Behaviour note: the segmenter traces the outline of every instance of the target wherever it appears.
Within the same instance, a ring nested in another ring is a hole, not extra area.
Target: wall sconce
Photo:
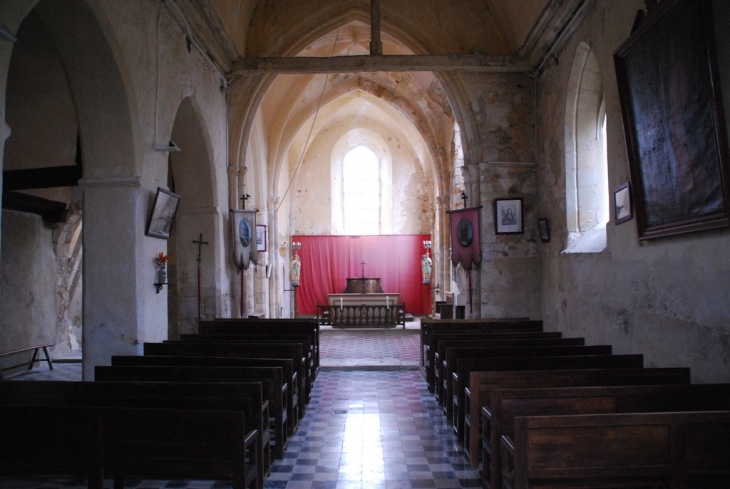
[[[160,252],[155,256],[154,261],[156,269],[155,274],[155,281],[154,285],[157,293],[161,291],[164,285],[167,285],[167,278],[166,265],[169,259],[169,256],[164,254],[164,252]]]
[[[433,249],[432,248],[432,241],[430,240],[424,240],[423,243],[424,248],[427,250]]]

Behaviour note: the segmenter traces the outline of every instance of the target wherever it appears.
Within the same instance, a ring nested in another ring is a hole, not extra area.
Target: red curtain
[[[305,315],[316,315],[316,304],[327,304],[327,293],[342,293],[346,286],[346,279],[363,276],[361,262],[365,261],[365,276],[370,277],[379,277],[384,292],[401,293],[401,303],[405,303],[407,312],[417,315],[427,314],[429,289],[422,282],[420,259],[425,252],[422,241],[431,239],[429,235],[378,235],[376,236],[293,236],[291,240],[302,242],[302,247],[299,253],[302,260],[300,283],[297,293],[299,313]]]

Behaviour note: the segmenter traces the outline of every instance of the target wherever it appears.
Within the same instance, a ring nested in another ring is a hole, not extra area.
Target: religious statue
[[[427,285],[431,284],[432,261],[429,255],[428,250],[422,257],[421,264],[422,270],[423,284]]]
[[[301,266],[301,258],[296,254],[292,257],[290,265],[291,283],[292,286],[299,286]]]

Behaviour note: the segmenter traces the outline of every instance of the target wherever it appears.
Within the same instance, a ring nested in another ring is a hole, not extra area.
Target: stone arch
[[[140,315],[135,312],[139,306],[136,283],[138,278],[137,264],[138,241],[144,233],[144,218],[137,204],[141,196],[134,140],[138,137],[137,129],[131,122],[136,119],[133,99],[110,24],[100,11],[84,0],[63,1],[41,0],[26,3],[27,11],[16,12],[16,32],[25,20],[32,19],[40,24],[58,54],[68,86],[78,129],[78,137],[83,169],[80,185],[83,190],[85,209],[83,227],[83,292],[84,378],[92,378],[94,365],[107,363],[109,350],[137,352],[135,341],[140,325]],[[113,336],[108,333],[113,329],[122,334]]]
[[[608,199],[608,184],[604,129],[605,105],[600,68],[596,57],[587,43],[580,43],[577,47],[569,77],[568,91],[566,96],[565,125],[566,226],[569,233],[568,251],[585,252],[600,252],[606,247],[605,225],[609,218]]]
[[[215,242],[225,236],[214,194],[211,138],[196,101],[193,97],[186,97],[179,104],[172,127],[171,137],[182,151],[170,153],[168,182],[171,190],[181,197],[175,223],[168,245],[169,264],[168,317],[168,334],[171,339],[179,338],[179,334],[196,332],[198,313],[198,290],[197,259],[198,247],[190,245],[202,235],[209,244],[201,247],[201,260],[209,264],[216,263],[216,251],[221,245]],[[200,285],[201,294],[200,315],[209,318],[219,316],[220,290],[216,284],[223,282],[217,266],[206,266],[201,268]]]
[[[249,34],[248,49],[251,56],[294,56],[318,39],[353,22],[370,23],[370,12],[361,3],[330,2],[322,9],[313,13],[295,29],[291,29],[276,36],[276,43],[269,39],[258,42],[263,45],[276,47],[266,51],[257,50],[257,33],[253,29]],[[266,94],[273,84],[278,75],[256,75],[234,83],[235,88],[241,96],[236,102],[232,118],[231,156],[237,164],[242,166],[245,158],[245,146],[249,141],[252,124]],[[467,164],[480,162],[476,132],[476,122],[469,108],[469,100],[464,91],[459,75],[447,72],[435,72],[434,75],[441,85],[455,117],[461,128],[461,141]],[[399,43],[413,54],[437,53],[437,43],[429,41],[424,33],[414,28],[409,30],[401,29],[399,25],[403,19],[383,21],[383,43],[390,37],[391,41]],[[438,174],[438,189],[441,195],[447,195],[449,187],[448,168],[445,175]]]

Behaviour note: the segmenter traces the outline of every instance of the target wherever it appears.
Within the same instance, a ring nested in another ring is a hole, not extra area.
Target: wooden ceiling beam
[[[527,72],[530,68],[526,61],[513,56],[461,55],[358,55],[352,56],[318,57],[281,57],[245,58],[235,64],[229,76],[233,78],[264,74],[308,74],[331,73],[382,72],[391,71],[401,72],[410,71],[462,71],[502,73],[509,72]]]

